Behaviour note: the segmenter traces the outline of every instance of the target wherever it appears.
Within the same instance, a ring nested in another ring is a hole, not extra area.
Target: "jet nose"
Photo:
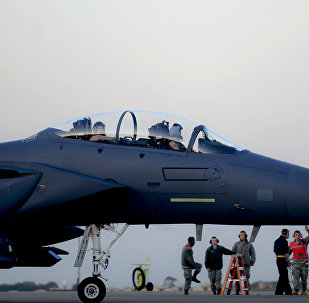
[[[304,224],[308,224],[309,218],[309,169],[301,167],[293,167],[290,172],[287,182],[287,211],[290,224],[300,225]]]

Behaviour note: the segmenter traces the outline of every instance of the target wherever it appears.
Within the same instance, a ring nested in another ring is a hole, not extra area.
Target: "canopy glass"
[[[235,153],[244,149],[211,130],[209,128],[194,121],[174,115],[156,112],[138,111],[115,111],[95,114],[69,120],[51,127],[52,130],[58,135],[65,138],[72,139],[88,140],[94,142],[153,148],[171,149],[177,151],[197,152],[209,154],[214,153]]]

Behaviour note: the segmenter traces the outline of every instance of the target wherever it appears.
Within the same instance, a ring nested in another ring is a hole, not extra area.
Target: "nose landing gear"
[[[86,253],[90,236],[92,236],[93,244],[93,249],[92,247],[93,255],[93,268],[92,277],[85,278],[78,286],[78,295],[81,301],[85,303],[97,303],[101,302],[104,298],[106,294],[106,288],[104,283],[101,279],[108,280],[100,276],[99,265],[103,267],[104,271],[108,266],[108,260],[110,256],[109,250],[116,241],[125,231],[128,228],[129,224],[125,224],[123,228],[118,232],[113,225],[101,225],[99,226],[94,224],[87,227],[84,233],[78,252],[75,262],[74,267],[81,267]],[[101,245],[101,229],[108,230],[113,232],[117,234],[113,241],[108,245],[106,249],[102,250]]]

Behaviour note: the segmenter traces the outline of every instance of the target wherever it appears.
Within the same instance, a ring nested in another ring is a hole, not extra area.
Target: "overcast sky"
[[[0,141],[14,140],[27,137],[51,125],[76,117],[92,113],[119,110],[149,110],[176,114],[202,123],[245,148],[258,153],[303,166],[309,167],[308,149],[309,41],[309,1],[250,1],[166,0],[80,1],[0,0],[0,98],[1,102]],[[165,276],[173,276],[183,283],[183,273],[180,266],[180,252],[188,236],[195,233],[195,226],[150,226],[149,231],[141,227],[130,227],[112,250],[111,264],[106,273],[110,278],[108,286],[125,286],[131,284],[132,263],[140,263],[149,255],[152,262],[149,278],[157,284],[162,284]],[[28,280],[39,282],[55,281],[60,284],[64,278],[71,286],[76,278],[76,271],[73,267],[77,240],[59,245],[73,253],[51,269],[17,269],[0,271],[0,283]],[[274,239],[278,236],[282,226],[263,227],[255,243],[257,250],[257,262],[252,271],[252,281],[277,279],[277,273],[272,247]],[[202,261],[211,236],[216,234],[224,246],[231,248],[240,230],[245,228],[249,232],[253,227],[206,225],[203,241],[195,246],[196,261]],[[91,274],[90,258],[82,272],[84,276]],[[209,282],[204,269],[201,275],[202,282]]]

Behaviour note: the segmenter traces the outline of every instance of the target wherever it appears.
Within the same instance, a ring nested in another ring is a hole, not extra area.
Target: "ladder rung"
[[[244,271],[244,267],[239,267],[239,271],[240,270]],[[237,266],[233,266],[232,268],[231,266],[231,270],[235,268],[237,268]]]
[[[244,263],[243,262],[242,257],[238,256],[232,256],[232,258],[229,265],[228,271],[226,275],[223,290],[223,295],[226,289],[229,295],[231,291],[233,286],[233,282],[238,282],[240,285],[242,289],[242,295],[244,291],[248,293],[249,295],[249,291],[247,279],[245,273]],[[226,285],[229,283],[229,286]],[[244,281],[244,286],[243,284]]]

